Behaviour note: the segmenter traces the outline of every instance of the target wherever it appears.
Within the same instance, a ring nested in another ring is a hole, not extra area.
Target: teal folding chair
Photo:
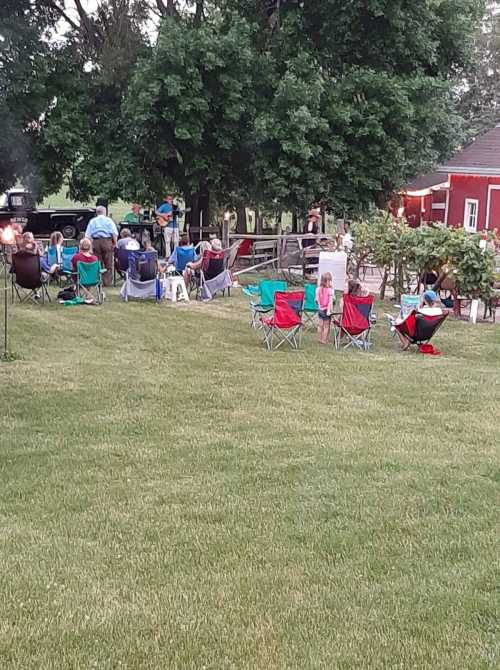
[[[72,261],[73,256],[79,251],[79,248],[75,246],[71,247],[63,247],[62,252],[62,261],[61,270],[60,274],[67,279],[72,279],[73,272]]]
[[[304,328],[307,328],[310,324],[313,328],[316,325],[315,320],[318,310],[318,306],[316,300],[316,294],[317,284],[309,283],[304,285],[304,303],[302,315]]]
[[[83,287],[92,293],[92,289],[97,304],[102,304],[104,298],[102,288],[102,275],[105,270],[103,270],[99,261],[96,261],[91,263],[77,262],[77,293],[83,298],[85,294],[82,290]]]
[[[262,327],[260,319],[261,316],[270,312],[274,309],[275,292],[283,292],[287,290],[288,286],[287,282],[280,280],[262,280],[259,285],[260,299],[259,301],[250,301],[249,305],[251,312],[251,326],[254,330]]]

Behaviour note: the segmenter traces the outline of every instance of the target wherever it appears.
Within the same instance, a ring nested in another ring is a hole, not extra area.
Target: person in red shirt
[[[91,240],[87,238],[83,238],[80,242],[79,246],[79,250],[71,259],[73,271],[76,273],[77,269],[77,262],[90,263],[98,261],[98,257],[92,253],[92,244]],[[85,302],[90,304],[95,302],[94,298],[91,292],[84,287],[81,288],[86,296]]]
[[[79,247],[79,251],[71,259],[73,271],[76,272],[77,270],[77,262],[83,262],[90,263],[95,262],[98,260],[97,256],[92,253],[92,244],[91,240],[87,238],[83,238],[80,242]]]

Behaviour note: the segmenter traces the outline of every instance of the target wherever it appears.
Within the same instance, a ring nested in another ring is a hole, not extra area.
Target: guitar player
[[[172,196],[166,195],[163,202],[156,210],[156,216],[158,225],[163,229],[163,233],[165,244],[165,255],[168,258],[179,242],[179,231],[177,219],[174,213],[173,200]]]

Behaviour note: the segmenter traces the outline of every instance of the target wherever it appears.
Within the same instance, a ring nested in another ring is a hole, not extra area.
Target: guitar
[[[160,214],[156,214],[156,221],[158,225],[162,228],[166,227],[172,220],[173,218],[173,214],[171,213]]]

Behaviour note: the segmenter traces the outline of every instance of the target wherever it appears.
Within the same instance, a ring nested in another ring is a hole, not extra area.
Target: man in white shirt
[[[422,299],[422,306],[418,309],[418,313],[429,316],[439,316],[443,314],[443,310],[437,305],[438,297],[436,293],[432,290],[428,290],[423,293]]]

